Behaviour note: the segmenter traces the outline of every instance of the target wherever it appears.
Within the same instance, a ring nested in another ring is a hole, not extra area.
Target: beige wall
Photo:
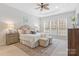
[[[5,41],[6,43],[5,39],[5,35],[6,31],[5,33],[6,26],[7,27],[5,23],[1,22],[0,23],[0,45],[5,45]]]

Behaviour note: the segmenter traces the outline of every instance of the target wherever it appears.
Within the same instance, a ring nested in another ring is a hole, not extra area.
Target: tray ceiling
[[[7,5],[11,7],[15,8],[19,10],[32,15],[39,16],[40,17],[49,15],[56,14],[64,12],[72,11],[75,10],[78,4],[76,3],[49,3],[49,7],[48,5],[49,9],[49,10],[40,11],[40,10],[35,8],[39,7],[37,5],[37,3],[8,3],[4,4]]]

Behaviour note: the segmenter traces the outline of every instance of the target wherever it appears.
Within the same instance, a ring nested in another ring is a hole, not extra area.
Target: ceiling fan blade
[[[49,6],[49,4],[44,4],[45,6]]]
[[[49,8],[44,6],[44,9],[49,10]]]
[[[49,7],[46,5],[44,5],[44,7]]]
[[[47,4],[43,3],[39,3],[41,4],[37,4],[38,7],[34,9],[40,9],[40,11],[43,11],[43,9],[49,10],[48,5],[50,4],[46,3]]]

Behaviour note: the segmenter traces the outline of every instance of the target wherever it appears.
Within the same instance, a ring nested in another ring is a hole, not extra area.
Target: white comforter
[[[40,38],[40,33],[36,33],[38,34],[20,34],[20,41],[21,43],[26,45],[32,48],[36,47],[37,45],[38,47],[38,41]]]

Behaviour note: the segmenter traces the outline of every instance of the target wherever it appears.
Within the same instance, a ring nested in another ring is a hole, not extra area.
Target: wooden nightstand
[[[11,34],[6,34],[6,44],[8,45],[19,42],[19,33],[9,33]]]

